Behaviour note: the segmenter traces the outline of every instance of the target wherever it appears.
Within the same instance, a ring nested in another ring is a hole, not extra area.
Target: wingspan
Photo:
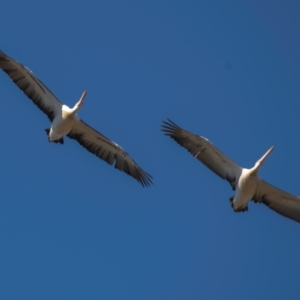
[[[218,149],[207,139],[201,136],[196,135],[181,128],[174,123],[170,120],[166,121],[163,121],[162,130],[165,134],[173,139],[180,145],[186,149],[195,157],[210,169],[216,174],[222,178],[227,180],[233,188],[235,188],[242,171],[241,167],[229,158]]]
[[[52,122],[56,114],[61,111],[62,104],[42,82],[33,74],[31,70],[19,63],[10,57],[0,50],[0,67],[13,81],[33,102],[36,105],[47,115],[51,122]]]
[[[89,151],[108,163],[109,164],[114,166],[117,170],[123,171],[134,178],[144,186],[150,186],[152,183],[152,176],[147,173],[139,167],[131,157],[117,144],[107,138],[92,128],[81,120],[74,125],[72,131],[68,135],[69,138],[77,140],[81,145]]]
[[[277,188],[262,180],[260,180],[253,201],[257,203],[262,203],[266,205],[271,209],[282,215],[298,222],[300,222],[300,198],[293,195]]]

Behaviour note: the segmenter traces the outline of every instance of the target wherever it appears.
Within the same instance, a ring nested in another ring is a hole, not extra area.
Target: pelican
[[[40,109],[47,115],[51,123],[50,128],[45,129],[49,142],[64,144],[64,135],[75,140],[89,151],[117,169],[126,173],[134,178],[144,186],[149,186],[152,182],[152,176],[147,173],[138,166],[135,162],[120,146],[92,128],[84,122],[78,117],[77,112],[82,108],[87,92],[84,91],[78,102],[71,108],[59,101],[54,95],[29,69],[8,56],[0,50],[0,67],[13,81],[33,102]]]
[[[260,179],[258,173],[259,169],[264,163],[266,159],[273,150],[274,146],[270,147],[266,153],[255,163],[254,167],[249,169],[241,167],[215,147],[209,140],[204,137],[196,135],[181,128],[169,119],[167,121],[163,121],[162,130],[165,134],[175,140],[180,145],[185,148],[195,157],[220,177],[228,181],[235,192],[234,196],[229,199],[234,212],[244,212],[248,210],[248,203],[251,199],[256,203],[262,203],[278,213],[295,221],[300,222],[300,198],[279,189]]]

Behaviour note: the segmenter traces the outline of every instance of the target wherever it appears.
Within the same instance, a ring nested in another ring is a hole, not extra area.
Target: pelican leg
[[[234,198],[234,196],[233,196],[229,199],[232,209],[233,207],[234,212],[243,212],[248,211],[248,205],[246,204],[245,206],[241,207],[238,208],[234,207],[234,202],[233,204]]]
[[[45,129],[46,132],[48,137],[48,141],[51,142],[50,139],[49,132],[50,134],[50,128]]]
[[[50,128],[45,129],[46,132],[48,137],[48,141],[51,142],[57,143],[64,144],[64,140],[63,137],[58,140],[51,141],[50,138],[50,134],[49,136],[50,130]]]
[[[234,212],[244,212],[248,211],[248,205],[245,205],[245,206],[238,208],[234,208]]]
[[[64,140],[65,139],[61,138],[58,140],[54,140],[51,142],[57,143],[64,144]]]
[[[63,144],[64,144],[64,139],[62,138],[58,140],[58,143]]]

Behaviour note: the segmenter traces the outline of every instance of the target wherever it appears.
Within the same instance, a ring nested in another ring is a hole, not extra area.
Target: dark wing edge
[[[166,135],[170,137],[183,147],[212,171],[220,177],[228,181],[233,189],[235,189],[238,180],[241,174],[242,169],[239,165],[234,162],[213,145],[210,141],[203,137],[194,134],[181,128],[169,119],[162,122],[161,129],[164,133]],[[225,168],[221,168],[224,164]]]
[[[45,100],[41,95],[42,92],[45,97],[50,96],[54,98],[61,106],[62,104],[55,96],[28,68],[11,58],[2,51],[0,49],[0,67],[11,79],[24,93],[24,94],[30,98],[37,107],[47,115],[51,122],[52,122],[55,116],[55,107],[51,108],[45,104]],[[34,84],[40,91],[38,92],[34,86]],[[29,81],[32,80],[33,84]],[[31,79],[26,78],[27,76]]]
[[[110,165],[114,165],[114,168],[124,172],[129,175],[136,179],[144,187],[148,187],[153,183],[152,181],[153,177],[138,166],[138,164],[130,157],[128,153],[124,151],[121,147],[91,127],[81,120],[75,125],[75,126],[72,130],[67,136],[72,139],[76,140],[78,143],[90,152],[106,162]]]
[[[297,222],[300,222],[300,198],[289,193],[279,189],[264,181],[260,180],[257,190],[252,200],[256,203],[262,203],[269,207],[269,208],[283,216],[291,219]]]

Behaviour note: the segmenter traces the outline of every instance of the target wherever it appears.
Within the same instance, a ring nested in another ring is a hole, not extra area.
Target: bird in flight
[[[137,163],[117,144],[94,129],[81,120],[77,114],[83,105],[87,92],[84,91],[78,102],[71,108],[59,101],[55,95],[26,67],[13,59],[0,50],[0,67],[27,96],[42,111],[47,115],[52,125],[45,130],[47,134],[49,142],[64,144],[64,135],[75,140],[86,149],[117,169],[126,173],[134,178],[144,186],[148,186],[152,184],[152,176],[139,167]]]
[[[278,213],[295,221],[300,222],[300,198],[271,185],[263,180],[259,178],[258,171],[274,148],[273,146],[255,163],[254,167],[249,169],[240,167],[240,166],[224,154],[207,139],[205,137],[199,136],[181,128],[170,120],[162,122],[162,130],[164,134],[170,137],[187,150],[195,157],[221,178],[227,180],[236,194],[229,199],[234,212],[244,212],[248,210],[248,203],[251,199],[256,203],[262,203]]]

